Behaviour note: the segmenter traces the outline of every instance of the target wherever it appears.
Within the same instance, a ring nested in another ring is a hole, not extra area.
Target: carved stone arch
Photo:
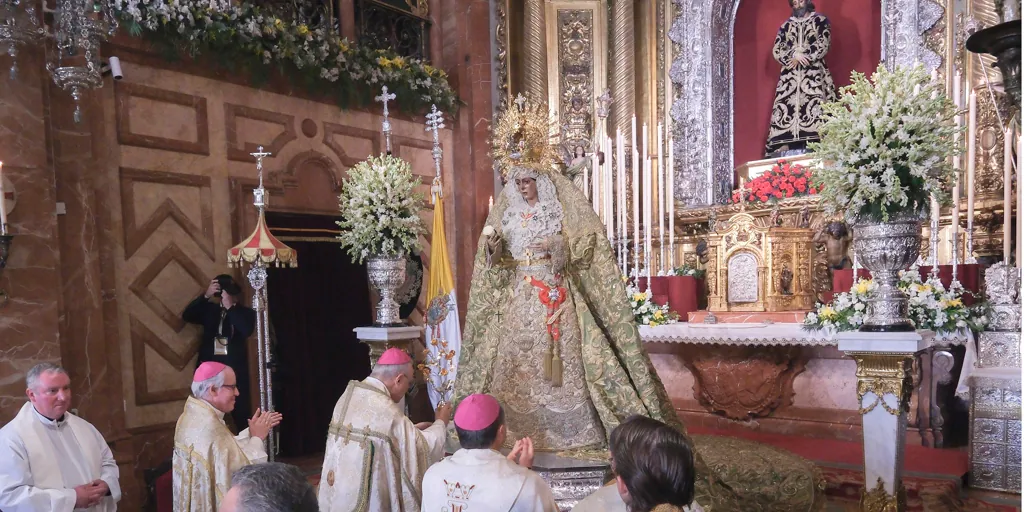
[[[273,177],[281,180],[280,184],[290,189],[298,186],[301,174],[313,170],[318,170],[330,185],[330,190],[337,195],[341,190],[341,175],[337,165],[327,156],[314,150],[310,150],[295,155],[288,163],[283,171],[272,173],[278,175]]]
[[[672,133],[677,142],[675,149],[676,174],[674,196],[689,207],[730,201],[735,164],[733,155],[734,131],[733,121],[734,73],[734,24],[740,0],[672,0],[677,4],[676,17],[668,34],[675,47],[673,53],[676,57],[669,70],[675,96],[671,105]],[[933,0],[882,0],[881,58],[887,67],[908,66],[920,61],[929,69],[936,69],[942,65],[943,57],[928,47],[925,35],[943,16],[944,8]]]

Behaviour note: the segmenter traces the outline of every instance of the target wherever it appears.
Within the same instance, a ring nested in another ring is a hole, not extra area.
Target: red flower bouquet
[[[769,171],[745,184],[742,189],[733,191],[732,199],[734,203],[740,202],[741,197],[748,202],[772,202],[791,197],[817,194],[819,190],[811,184],[811,170],[799,164],[791,164],[784,160],[780,160]]]

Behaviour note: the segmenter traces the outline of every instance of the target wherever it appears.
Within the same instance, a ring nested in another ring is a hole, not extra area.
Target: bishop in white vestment
[[[0,430],[0,510],[7,512],[69,512],[76,509],[103,512],[114,512],[121,497],[118,467],[105,440],[94,426],[68,411],[71,399],[70,380],[64,368],[48,363],[41,363],[30,370],[26,379],[29,402],[24,404],[17,416]]]
[[[281,421],[280,413],[257,411],[249,422],[249,426],[234,437],[225,423],[224,416],[232,411],[238,393],[235,374],[231,368],[221,363],[206,361],[197,368],[192,385],[193,396],[187,398],[183,412],[176,424],[172,464],[173,478],[173,512],[216,512],[231,486],[231,478],[234,471],[250,464],[266,462],[267,458],[264,441],[270,430]]]
[[[509,456],[502,455],[498,450],[504,443],[507,435],[502,408],[494,397],[484,394],[475,394],[467,397],[460,404],[454,420],[461,447],[456,453],[431,467],[424,476],[422,512],[555,512],[559,510],[548,485],[538,474],[530,470],[533,458],[532,442],[529,437],[518,440]]]
[[[368,378],[362,381],[352,381],[336,404],[329,429],[318,496],[320,512],[364,512],[371,511],[412,512],[420,510],[422,477],[428,467],[442,457],[447,425],[451,412],[451,406],[443,403],[438,407],[435,421],[431,424],[414,425],[397,405],[408,391],[414,376],[411,358],[402,350],[391,348],[381,356]]]

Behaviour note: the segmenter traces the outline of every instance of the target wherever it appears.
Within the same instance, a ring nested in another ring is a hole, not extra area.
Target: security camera
[[[112,55],[109,59],[109,63],[111,74],[114,80],[119,80],[123,79],[123,73],[120,62],[119,58]]]

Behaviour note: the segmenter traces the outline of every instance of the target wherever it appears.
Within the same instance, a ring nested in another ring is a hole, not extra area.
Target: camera
[[[220,286],[221,290],[215,293],[214,296],[219,298],[222,296],[222,292],[226,292],[233,296],[241,295],[241,289],[229,274],[221,274],[215,278]]]
[[[114,80],[119,80],[123,79],[123,73],[120,62],[119,57],[111,56],[108,62],[109,70]]]

